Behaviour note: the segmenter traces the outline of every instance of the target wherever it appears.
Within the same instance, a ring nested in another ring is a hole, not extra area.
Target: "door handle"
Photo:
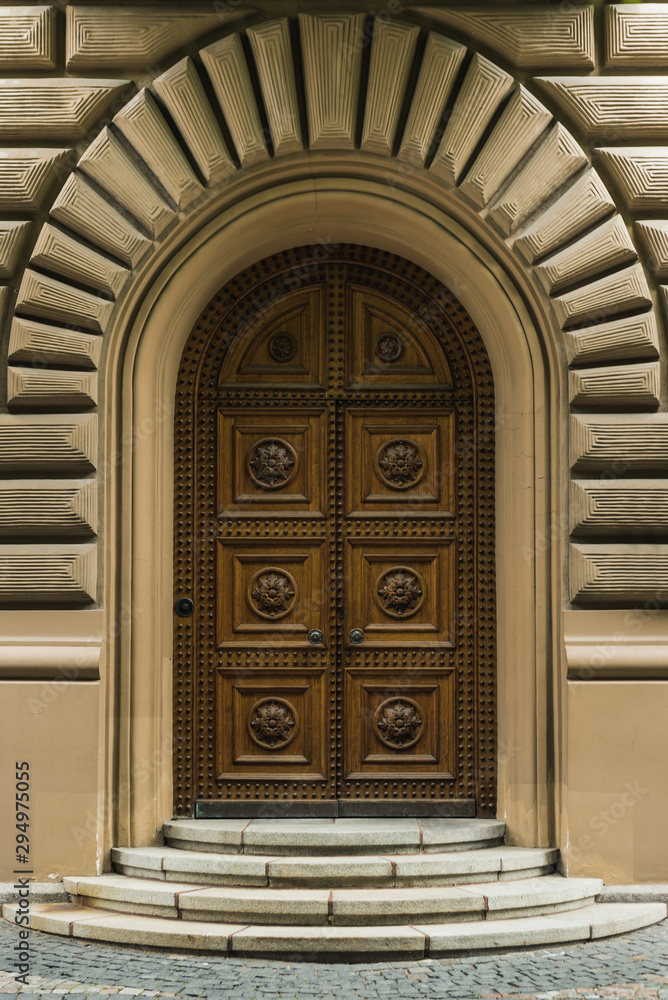
[[[365,634],[363,630],[359,628],[353,628],[349,633],[349,641],[353,644],[359,644],[363,642],[365,638]]]
[[[318,629],[311,629],[308,633],[307,637],[309,642],[316,645],[322,642],[324,637],[322,631]]]

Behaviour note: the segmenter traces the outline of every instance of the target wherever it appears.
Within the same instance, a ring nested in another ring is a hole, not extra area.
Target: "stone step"
[[[510,847],[503,846],[476,850],[426,854],[368,855],[275,856],[238,854],[216,854],[163,847],[133,848],[114,848],[111,855],[115,870],[126,876],[217,885],[235,885],[275,887],[389,887],[440,886],[479,882],[514,880],[551,873],[558,860],[558,851],[554,849]]]
[[[572,911],[539,916],[471,922],[437,923],[391,926],[266,926],[240,923],[220,924],[115,913],[68,903],[33,904],[30,915],[32,929],[83,939],[180,950],[213,951],[242,957],[312,961],[340,961],[387,959],[417,959],[488,950],[540,946],[600,938],[632,931],[663,920],[667,913],[666,903],[614,904],[596,904]],[[13,923],[18,907],[14,904],[5,904],[4,917]]]
[[[167,845],[178,849],[230,854],[290,855],[395,854],[468,850],[501,845],[505,832],[505,823],[494,819],[388,818],[282,819],[173,820],[164,824],[164,834]]]
[[[536,915],[590,905],[601,888],[600,879],[569,879],[556,875],[505,882],[499,881],[442,887],[327,889],[270,888],[227,886],[205,886],[188,883],[132,878],[121,875],[106,875],[92,878],[65,877],[64,886],[78,905],[136,914],[191,921],[232,922],[278,925],[315,925],[397,924],[423,922],[476,921]]]

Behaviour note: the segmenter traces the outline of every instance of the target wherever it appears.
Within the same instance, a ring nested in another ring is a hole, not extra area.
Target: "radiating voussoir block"
[[[299,19],[309,132],[309,144],[311,149],[350,149],[354,147],[363,49],[365,45],[364,28],[365,14],[323,13],[299,13]]]

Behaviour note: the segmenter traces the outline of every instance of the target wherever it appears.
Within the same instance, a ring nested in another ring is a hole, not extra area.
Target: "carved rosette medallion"
[[[268,346],[268,352],[271,358],[279,364],[283,364],[292,360],[297,352],[297,343],[294,337],[290,333],[281,332],[275,334],[269,339]]]
[[[296,452],[288,442],[277,438],[266,438],[255,443],[248,452],[246,462],[248,474],[254,484],[265,490],[277,490],[282,488],[293,479],[297,471],[298,459]]]
[[[397,566],[387,570],[379,576],[375,586],[375,594],[376,600],[382,611],[390,617],[403,619],[411,617],[417,613],[423,604],[425,595],[425,583],[422,577],[415,571],[407,567]]]
[[[252,610],[258,615],[266,619],[274,621],[286,617],[294,608],[297,598],[297,585],[293,576],[285,570],[277,567],[269,567],[255,573],[248,584],[248,602]]]
[[[394,363],[400,358],[403,351],[403,342],[395,333],[384,333],[377,337],[375,344],[375,353],[377,358],[382,362],[388,364]]]
[[[424,734],[424,725],[422,712],[418,704],[410,698],[393,697],[386,700],[379,705],[375,712],[373,721],[374,729],[379,740],[386,746],[392,749],[403,750],[415,745]]]
[[[287,701],[281,698],[265,698],[256,702],[250,710],[247,719],[247,728],[252,740],[263,749],[272,750],[281,749],[286,746],[294,739],[299,727],[299,719],[296,709]]]
[[[407,490],[417,486],[424,476],[426,469],[426,457],[423,450],[418,443],[407,439],[394,439],[379,447],[375,457],[375,466],[377,474],[383,483],[393,490]]]

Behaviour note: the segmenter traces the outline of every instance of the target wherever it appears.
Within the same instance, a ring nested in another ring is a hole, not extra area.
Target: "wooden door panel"
[[[192,597],[196,611],[188,618],[175,613],[175,810],[182,815],[255,815],[272,799],[303,815],[334,812],[334,797],[405,814],[407,800],[452,804],[452,814],[470,815],[476,797],[483,815],[494,815],[495,747],[493,520],[493,381],[484,346],[466,313],[444,286],[413,264],[375,249],[340,245],[285,251],[246,269],[214,297],[187,340],[178,377],[175,437],[175,598]],[[349,641],[353,628],[363,630],[362,643]]]
[[[271,781],[284,777],[322,780],[324,775],[324,742],[320,737],[326,726],[325,683],[326,669],[322,667],[295,671],[278,677],[275,670],[258,669],[250,673],[218,669],[217,674],[217,709],[224,714],[226,725],[219,728],[218,758],[223,766],[217,780],[222,781],[248,776],[256,780],[266,774]]]
[[[279,297],[274,296],[274,290],[254,305],[249,322],[242,327],[221,371],[221,383],[259,383],[309,385],[324,387],[326,377],[326,345],[323,289],[320,285],[290,292],[288,288],[278,289]]]
[[[324,516],[326,481],[321,474],[320,458],[326,446],[326,411],[322,408],[305,408],[297,411],[221,409],[218,419],[218,516],[230,517],[294,512],[304,516]]]
[[[445,409],[415,413],[403,407],[389,407],[381,410],[349,409],[346,414],[346,452],[349,457],[346,480],[347,514],[352,517],[371,515],[387,517],[407,514],[453,517],[456,487],[455,464],[455,415],[453,410]]]
[[[401,306],[396,300],[361,286],[350,284],[347,289],[346,302],[348,329],[356,334],[349,341],[347,381],[349,385],[369,385],[381,387],[406,384],[452,386],[452,377],[442,353],[430,351],[432,338],[426,325],[419,315]]]
[[[366,645],[405,645],[454,646],[455,546],[454,540],[431,539],[423,541],[409,539],[392,541],[373,539],[349,538],[346,547],[347,622],[349,629],[360,628],[364,631]]]
[[[244,646],[269,645],[273,647],[309,645],[307,635],[310,629],[318,629],[327,635],[327,623],[324,540],[300,542],[288,538],[268,539],[263,543],[253,540],[228,538],[219,540],[218,579],[218,646]]]
[[[422,774],[428,775],[431,780],[447,780],[455,778],[456,754],[453,738],[455,713],[455,673],[453,668],[435,670],[423,669],[410,676],[403,672],[352,667],[346,670],[346,716],[359,720],[357,725],[347,730],[346,747],[346,781],[364,780],[377,771],[385,780],[393,778],[414,780]]]

